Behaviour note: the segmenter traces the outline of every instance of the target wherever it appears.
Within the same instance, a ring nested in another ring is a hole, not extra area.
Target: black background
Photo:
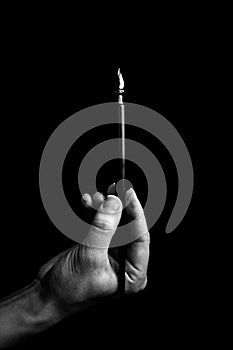
[[[190,341],[205,332],[205,320],[207,312],[207,297],[203,286],[207,279],[206,268],[203,264],[203,218],[205,203],[200,200],[202,187],[201,178],[201,158],[207,151],[203,146],[202,140],[208,117],[206,103],[208,98],[207,89],[207,82],[209,78],[209,58],[206,47],[206,42],[201,33],[192,30],[191,25],[186,32],[182,30],[176,34],[171,32],[166,39],[150,43],[151,51],[147,50],[135,40],[134,51],[127,55],[117,41],[115,45],[115,54],[98,55],[101,50],[97,40],[89,41],[87,46],[65,40],[60,42],[61,37],[35,31],[31,37],[28,28],[20,34],[15,31],[12,40],[6,40],[5,61],[2,70],[3,81],[1,131],[2,218],[0,267],[1,271],[1,282],[0,295],[4,297],[31,282],[35,277],[41,265],[55,255],[73,244],[53,226],[44,210],[39,194],[38,175],[40,159],[47,140],[56,127],[64,120],[77,111],[95,104],[116,101],[114,79],[118,66],[120,66],[126,83],[124,101],[140,104],[154,109],[170,121],[179,132],[189,150],[194,169],[195,183],[192,202],[184,219],[174,232],[168,235],[164,235],[164,226],[170,210],[151,231],[151,255],[148,276],[148,286],[144,291],[129,298],[108,303],[83,312],[63,322],[30,342],[28,347],[47,345],[55,347],[62,343],[70,348],[74,343],[80,348],[80,342],[89,346],[102,345],[111,345],[123,346],[127,340],[138,345],[146,341],[165,342],[179,342],[187,337]]]

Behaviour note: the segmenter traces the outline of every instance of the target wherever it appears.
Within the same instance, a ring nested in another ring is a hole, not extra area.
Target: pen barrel
[[[118,186],[117,191],[117,196],[121,199],[122,203],[125,203],[125,107],[123,101],[123,97],[122,95],[124,91],[124,82],[121,74],[118,68],[118,76],[119,80],[118,91],[118,114],[119,136],[119,146],[120,168],[120,176],[122,181],[119,181],[120,186]],[[125,297],[125,272],[126,250],[126,246],[124,245],[118,248],[119,260],[119,290],[121,297]],[[125,214],[123,209],[121,221],[124,213]]]
[[[120,195],[124,196],[125,188],[125,107],[123,103],[122,96],[123,95],[119,95],[119,141],[119,151],[121,167],[120,171],[121,181],[122,179],[121,184]]]

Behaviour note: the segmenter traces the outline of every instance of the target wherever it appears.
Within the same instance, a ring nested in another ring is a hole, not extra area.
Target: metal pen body
[[[118,185],[117,191],[119,197],[121,200],[123,204],[125,200],[125,142],[125,107],[123,101],[124,83],[123,78],[120,72],[120,69],[118,69],[118,113],[119,135],[119,154],[121,163],[120,176],[121,178],[119,182],[120,184],[120,189]],[[125,270],[126,252],[126,248],[127,247],[123,246],[118,248],[119,262],[119,290],[121,297],[125,296]]]
[[[124,194],[125,188],[125,107],[123,103],[123,99],[121,94],[119,94],[118,102],[119,106],[119,135],[120,133],[119,142],[119,151],[121,162],[121,172],[122,182],[121,180],[122,185],[122,189],[121,190],[122,194]]]

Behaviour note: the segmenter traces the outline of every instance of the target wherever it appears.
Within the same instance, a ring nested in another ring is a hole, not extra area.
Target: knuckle
[[[128,283],[126,285],[126,292],[131,293],[137,293],[145,289],[145,288],[147,284],[147,275],[143,274],[138,274],[138,276],[136,278],[132,279],[128,279]]]
[[[94,269],[104,268],[107,262],[107,250],[101,250],[97,248],[85,247],[85,249],[83,249],[81,256],[81,261],[83,266],[89,269],[91,268],[93,270]]]
[[[93,225],[99,229],[106,231],[105,230],[107,231],[112,229],[112,227],[111,223],[105,220],[99,219],[98,220],[94,220]]]

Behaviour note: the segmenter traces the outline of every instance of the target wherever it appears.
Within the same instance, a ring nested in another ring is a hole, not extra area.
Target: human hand
[[[89,194],[85,194],[82,199],[84,204],[88,211],[92,212],[96,208],[98,209],[89,232],[86,239],[87,245],[77,244],[73,247],[62,253],[52,259],[40,269],[39,276],[45,295],[53,300],[60,310],[70,313],[74,312],[84,305],[88,305],[99,300],[116,294],[119,287],[119,262],[117,254],[117,248],[108,249],[112,238],[116,230],[120,220],[122,212],[122,203],[120,199],[114,195],[110,195],[105,199],[103,195],[97,192],[91,197]],[[149,234],[143,210],[134,190],[130,189],[125,194],[126,211],[132,221],[130,227],[135,238],[134,242],[126,245],[125,273],[125,291],[127,294],[137,292],[145,288],[147,281],[147,269],[149,257]]]
[[[13,345],[47,329],[65,317],[90,305],[118,295],[119,285],[119,262],[117,252],[118,248],[108,249],[112,238],[118,226],[122,212],[122,202],[118,197],[111,195],[106,198],[100,193],[96,193],[92,198],[87,194],[83,196],[83,202],[88,211],[93,212],[93,207],[99,208],[83,244],[78,244],[52,259],[40,269],[38,278],[29,285],[0,303],[0,347]],[[135,193],[132,189],[126,192],[125,201],[127,213],[132,220],[129,226],[131,230],[132,243],[126,245],[125,270],[125,293],[135,293],[145,288],[147,280],[147,268],[149,257],[149,235],[143,210]]]

